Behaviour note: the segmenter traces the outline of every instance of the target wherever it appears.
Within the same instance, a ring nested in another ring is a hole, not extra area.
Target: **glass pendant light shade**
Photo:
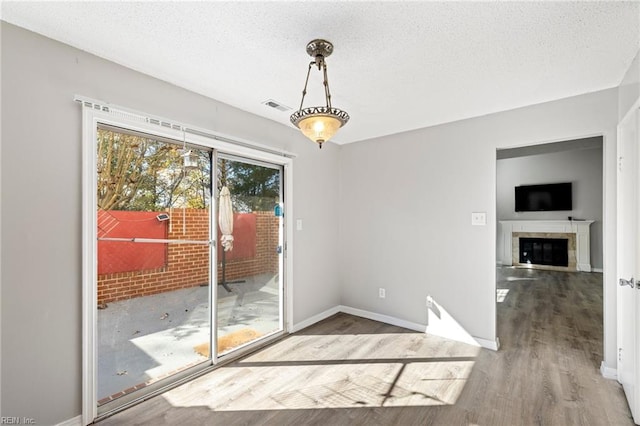
[[[293,114],[291,120],[294,125],[300,129],[305,136],[314,142],[318,143],[321,149],[323,143],[331,139],[343,125],[347,122],[349,117],[346,113],[335,108],[328,110],[324,107],[312,107]]]
[[[314,142],[318,143],[321,149],[323,143],[329,140],[336,134],[338,130],[348,122],[350,117],[346,112],[331,106],[331,96],[329,88],[325,58],[331,54],[333,50],[333,46],[330,42],[320,39],[315,39],[307,45],[307,52],[314,60],[309,63],[306,79],[299,110],[295,112],[291,115],[290,120],[294,125],[300,129],[305,136]],[[319,106],[303,108],[310,72],[313,66],[317,66],[318,70],[322,71],[324,80],[323,82],[325,93],[326,106]]]
[[[330,116],[313,116],[304,119],[299,123],[299,127],[303,134],[314,142],[321,144],[333,137],[341,126],[340,120]]]

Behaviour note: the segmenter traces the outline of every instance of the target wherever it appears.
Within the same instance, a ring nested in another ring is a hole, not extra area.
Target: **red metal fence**
[[[98,241],[98,304],[169,291],[177,289],[209,284],[209,251],[207,245],[187,244],[171,244]],[[98,237],[141,238],[208,241],[209,237],[209,211],[200,209],[174,209],[169,212],[146,212],[100,211],[98,215]],[[278,272],[278,218],[270,211],[234,215],[234,249],[226,254],[226,280],[229,281],[260,274]],[[156,216],[161,213],[171,214],[169,221],[159,221]],[[221,281],[221,268],[218,264],[218,281]]]

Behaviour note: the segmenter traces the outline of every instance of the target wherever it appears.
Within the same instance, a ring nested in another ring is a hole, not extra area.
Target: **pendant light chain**
[[[299,109],[299,111],[301,111],[303,106],[304,100],[307,93],[308,79],[309,81],[310,72],[312,67],[315,63],[313,60],[309,65],[304,87],[302,93],[302,97]]]
[[[323,71],[323,83],[325,91],[325,99],[327,108],[330,109],[332,108],[331,103],[331,97],[328,79],[326,60],[325,62],[324,58],[320,57],[319,61],[321,65],[320,66]],[[318,60],[309,62],[308,70],[305,81],[305,84],[302,93],[302,97],[299,109],[300,112],[303,106],[305,97],[307,93],[308,81],[310,76],[310,72],[313,66],[317,64]]]
[[[331,97],[328,80],[327,69],[326,63],[324,60],[322,61],[324,77],[324,81],[323,83],[325,87],[325,95],[327,104],[327,108],[331,109]]]

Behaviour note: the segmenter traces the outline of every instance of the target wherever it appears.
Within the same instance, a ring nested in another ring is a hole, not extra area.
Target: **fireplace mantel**
[[[502,265],[513,266],[513,233],[554,234],[575,234],[575,252],[576,262],[574,270],[581,271],[591,272],[590,255],[590,226],[595,220],[575,220],[571,221],[567,220],[504,220],[499,222],[501,226],[501,237],[503,244],[503,250],[501,258]]]

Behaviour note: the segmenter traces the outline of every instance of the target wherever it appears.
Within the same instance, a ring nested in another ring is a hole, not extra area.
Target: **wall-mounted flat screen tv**
[[[563,211],[572,210],[572,185],[569,181],[568,183],[543,184],[537,185],[524,185],[515,187],[515,212],[542,211]]]

